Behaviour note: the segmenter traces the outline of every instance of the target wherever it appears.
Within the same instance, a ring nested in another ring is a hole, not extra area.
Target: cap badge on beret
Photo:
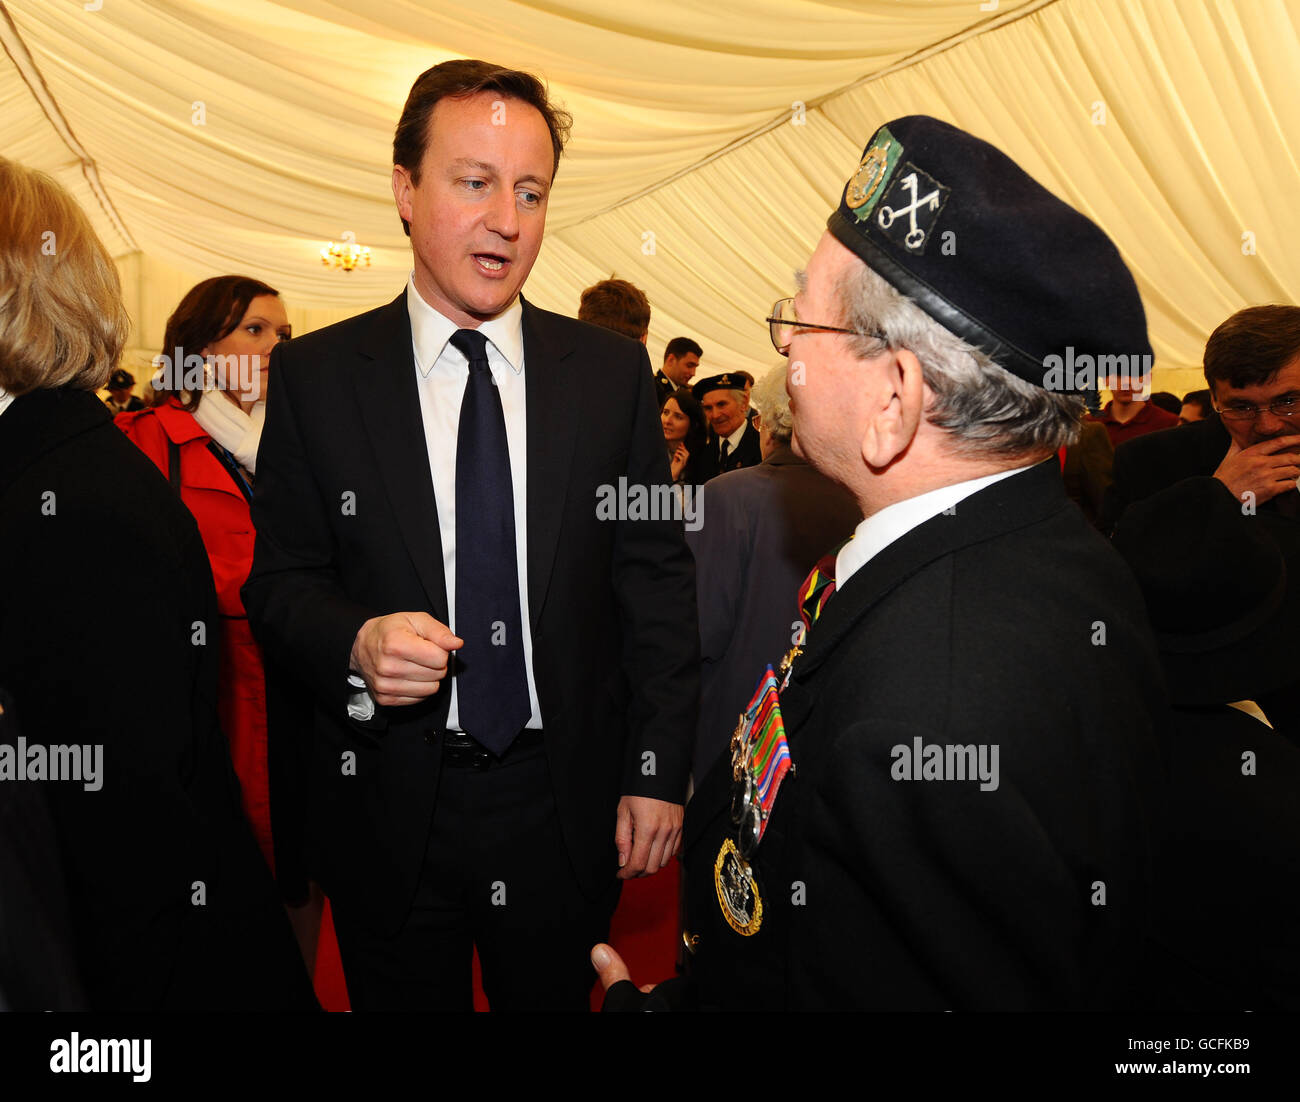
[[[888,238],[913,254],[923,253],[932,229],[950,193],[949,189],[910,163],[905,163],[901,173],[887,193],[877,215],[877,223]]]
[[[903,151],[902,146],[893,138],[887,127],[880,127],[872,144],[866,151],[858,169],[846,186],[843,202],[859,222],[864,221],[869,217]]]
[[[1096,388],[1086,381],[1058,383],[1049,372],[1071,348],[1092,357],[1151,355],[1144,311],[1136,285],[1116,246],[1096,224],[1053,194],[998,148],[941,120],[919,115],[893,119],[873,133],[827,224],[828,232],[876,274],[950,332],[1020,379],[1047,390],[1090,393]]]
[[[724,373],[697,381],[691,386],[691,392],[696,399],[702,401],[705,395],[716,390],[743,390],[747,384],[745,379],[740,373]]]

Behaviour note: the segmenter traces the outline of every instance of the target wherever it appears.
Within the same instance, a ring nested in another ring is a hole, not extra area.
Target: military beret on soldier
[[[730,372],[709,377],[694,383],[691,389],[692,395],[701,402],[707,393],[718,390],[744,390],[746,385],[746,374],[741,372]]]
[[[1082,392],[1095,388],[1100,357],[1126,356],[1149,367],[1151,354],[1144,310],[1135,282],[1113,243],[1097,225],[1047,190],[997,148],[951,125],[924,115],[893,119],[875,132],[827,225],[829,231],[891,285],[939,323],[1019,378],[1048,389]],[[1074,370],[1052,370],[1068,363]]]

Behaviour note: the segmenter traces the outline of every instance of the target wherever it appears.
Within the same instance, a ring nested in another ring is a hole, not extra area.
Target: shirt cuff
[[[349,673],[348,678],[349,686],[360,691],[349,694],[347,702],[347,713],[350,718],[359,721],[366,721],[371,719],[375,716],[376,705],[373,698],[370,694],[363,679],[358,675]]]

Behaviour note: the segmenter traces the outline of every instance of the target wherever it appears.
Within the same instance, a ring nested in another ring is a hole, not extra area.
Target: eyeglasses
[[[1290,418],[1300,412],[1300,396],[1290,395],[1263,406],[1254,406],[1244,405],[1240,406],[1212,407],[1223,419],[1234,421],[1254,421],[1261,413],[1266,411],[1280,418]]]
[[[808,323],[800,320],[795,316],[793,297],[787,297],[779,300],[773,305],[771,315],[764,319],[769,325],[770,335],[773,346],[783,356],[787,355],[794,333],[798,330],[813,330],[856,335],[868,336],[887,343],[887,338],[883,333],[876,331],[865,332],[860,330]]]

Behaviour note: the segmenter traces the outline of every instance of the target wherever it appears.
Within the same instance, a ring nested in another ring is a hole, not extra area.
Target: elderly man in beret
[[[778,302],[770,322],[775,345],[787,355],[796,451],[854,495],[865,515],[852,540],[821,561],[800,590],[806,637],[763,676],[725,757],[697,788],[686,821],[688,979],[661,985],[644,998],[665,1006],[684,996],[721,1008],[1008,1010],[1121,1006],[1141,941],[1159,766],[1151,715],[1162,707],[1158,658],[1138,588],[1123,561],[1065,496],[1056,451],[1078,433],[1079,395],[1049,388],[1047,365],[1065,355],[1149,355],[1143,307],[1130,274],[1107,236],[989,144],[928,116],[894,120],[874,134],[791,300]],[[613,1006],[644,1001],[607,945],[592,952]]]
[[[701,462],[701,480],[706,481],[720,474],[758,465],[762,460],[758,430],[750,423],[748,388],[754,381],[746,372],[729,372],[707,378],[693,384],[692,395],[701,403],[709,430]]]
[[[112,414],[142,410],[146,408],[145,403],[138,397],[133,394],[134,378],[125,370],[117,369],[112,374],[107,385],[110,397],[103,402]]]

